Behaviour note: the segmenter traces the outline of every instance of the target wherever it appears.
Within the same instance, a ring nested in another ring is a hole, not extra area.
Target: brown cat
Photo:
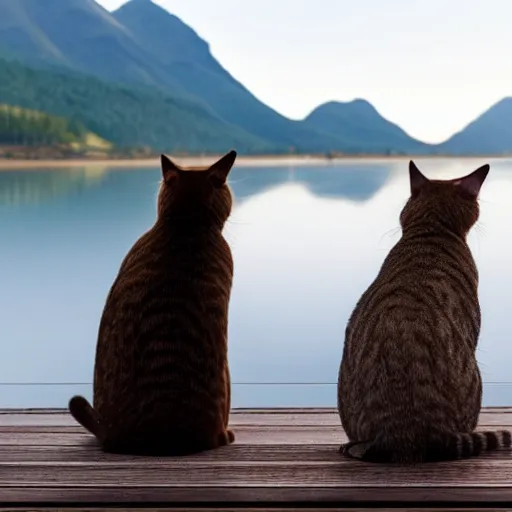
[[[104,452],[149,455],[185,455],[226,445],[234,441],[234,433],[227,429],[230,409],[230,378],[227,355],[228,307],[233,279],[233,263],[231,251],[221,232],[232,208],[232,196],[226,180],[236,158],[233,150],[209,168],[180,168],[162,154],[161,158],[163,177],[158,198],[158,215],[154,226],[136,242],[123,261],[118,275],[108,295],[99,328],[94,375],[94,409],[84,397],[76,396],[70,400],[69,409],[75,419],[98,438]]]
[[[507,431],[474,433],[481,407],[482,383],[475,355],[481,322],[478,294],[478,275],[476,266],[466,241],[466,236],[479,217],[478,193],[489,171],[489,165],[485,165],[463,178],[443,181],[427,179],[411,160],[409,165],[411,196],[400,214],[402,237],[386,258],[377,277],[358,302],[347,325],[343,355],[338,378],[338,408],[342,424],[350,441],[339,449],[344,455],[366,461],[409,463],[448,460],[479,455],[482,451],[511,446],[511,434]]]

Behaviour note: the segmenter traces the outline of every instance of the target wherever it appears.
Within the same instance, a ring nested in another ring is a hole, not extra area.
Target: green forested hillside
[[[24,108],[38,110],[54,116],[60,116],[81,123],[85,128],[121,148],[146,146],[158,151],[209,152],[222,152],[234,146],[242,152],[273,151],[264,141],[222,121],[205,106],[185,100],[174,98],[156,90],[147,90],[106,82],[91,76],[75,73],[33,69],[17,62],[0,59],[0,104],[16,105]]]
[[[38,111],[20,108],[16,106],[0,104],[0,144],[7,145],[35,145],[76,144],[86,145],[90,134],[81,122],[46,114]]]

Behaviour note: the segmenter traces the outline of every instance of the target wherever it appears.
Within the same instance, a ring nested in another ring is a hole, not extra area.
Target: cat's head
[[[203,220],[208,222],[212,221],[222,227],[231,213],[233,198],[227,182],[228,175],[234,164],[237,155],[235,151],[231,151],[209,167],[184,168],[177,165],[164,155],[161,155],[162,179],[158,197],[158,217],[173,217],[188,220]]]
[[[433,229],[441,225],[461,236],[466,236],[469,231],[479,218],[478,196],[482,185],[490,169],[488,164],[481,166],[472,173],[461,178],[449,180],[430,180],[423,175],[414,162],[410,160],[409,167],[411,196],[402,211],[400,217],[402,229],[420,225],[426,228],[430,225]]]

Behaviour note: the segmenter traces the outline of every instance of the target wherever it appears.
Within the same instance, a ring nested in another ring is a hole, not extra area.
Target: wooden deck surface
[[[508,451],[490,453],[470,460],[405,467],[367,464],[345,459],[336,451],[345,438],[336,411],[331,409],[272,409],[268,410],[234,410],[231,416],[231,426],[235,432],[236,442],[230,446],[190,457],[172,458],[135,457],[103,454],[94,441],[66,412],[53,410],[0,410],[0,506],[30,506],[43,503],[62,509],[82,504],[82,509],[92,507],[106,508],[124,503],[137,507],[188,507],[192,510],[215,501],[224,510],[241,507],[329,506],[336,508],[356,508],[360,506],[412,507],[416,505],[447,508],[496,508],[512,506],[512,454]],[[479,428],[512,428],[512,409],[494,408],[482,410]]]

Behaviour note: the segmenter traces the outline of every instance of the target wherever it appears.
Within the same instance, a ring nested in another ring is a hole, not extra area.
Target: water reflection
[[[357,172],[340,172],[340,166],[324,165],[319,172],[318,168],[307,167],[289,168],[280,166],[257,169],[246,167],[238,167],[231,174],[230,185],[238,202],[242,202],[248,198],[262,193],[275,187],[287,183],[299,183],[304,185],[315,195],[322,197],[337,197],[360,201],[368,200],[385,184],[390,174],[391,166],[385,163],[369,164],[360,163],[357,167]],[[146,187],[149,183],[156,190],[160,175],[159,169],[112,169],[92,165],[87,167],[61,169],[57,171],[45,170],[33,170],[4,172],[0,172],[0,205],[36,204],[60,196],[71,196],[89,187],[99,185],[108,173],[110,178],[106,184],[114,194],[120,190],[137,190],[137,184]]]
[[[392,166],[387,163],[368,164],[362,163],[353,165],[346,169],[334,164],[322,166],[321,169],[308,167],[285,168],[281,167],[272,167],[260,169],[255,173],[252,168],[237,168],[230,181],[230,185],[238,201],[242,201],[249,197],[265,192],[277,186],[287,183],[296,183],[304,185],[311,193],[319,197],[344,198],[356,201],[364,201],[369,199],[383,187],[390,175]]]
[[[356,165],[263,169],[235,169],[231,178],[237,204],[225,231],[235,257],[235,276],[230,313],[230,359],[233,383],[233,406],[331,406],[336,404],[336,380],[346,322],[357,299],[375,276],[387,252],[399,238],[398,215],[409,193],[407,162],[374,165],[362,162]],[[125,253],[142,232],[154,223],[156,191],[160,177],[158,169],[103,172],[97,181],[79,173],[80,179],[62,171],[21,173],[25,189],[54,190],[47,184],[68,178],[71,184],[57,187],[60,193],[46,193],[44,202],[30,200],[38,194],[26,194],[26,202],[13,201],[0,203],[1,264],[0,383],[30,383],[23,386],[0,386],[0,406],[64,406],[71,393],[80,392],[90,396],[97,329],[105,298]],[[512,288],[512,272],[508,269],[512,250],[512,237],[507,235],[512,189],[512,161],[496,161],[482,190],[480,223],[470,236],[470,244],[479,267],[482,328],[478,357],[485,383],[484,402],[489,405],[512,405],[512,386],[499,383],[509,381],[511,352],[507,342]],[[429,177],[455,177],[469,172],[482,162],[463,161],[419,160],[419,165]],[[13,182],[13,173],[0,174],[0,188]],[[60,386],[41,386],[36,383],[64,383]]]
[[[99,183],[107,171],[107,167],[95,166],[86,166],[88,167],[63,169],[56,172],[50,172],[46,170],[30,170],[6,172],[0,172],[0,205],[9,205],[14,206],[26,204],[38,204],[44,201],[49,201],[56,197],[69,194]]]

